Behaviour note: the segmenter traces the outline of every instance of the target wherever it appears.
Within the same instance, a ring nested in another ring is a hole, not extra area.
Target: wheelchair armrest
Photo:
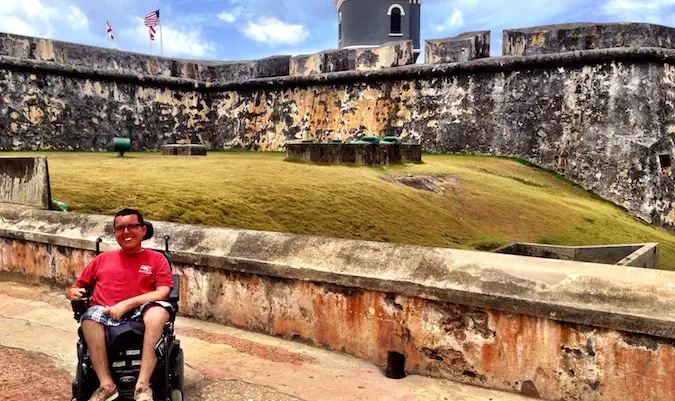
[[[177,304],[179,299],[180,289],[180,277],[177,273],[172,275],[173,281],[173,287],[169,295],[169,302]]]

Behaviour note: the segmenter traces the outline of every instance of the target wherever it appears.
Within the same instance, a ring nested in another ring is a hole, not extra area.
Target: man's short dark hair
[[[114,217],[113,222],[113,226],[117,217],[120,216],[136,215],[138,220],[139,224],[144,224],[144,221],[141,213],[138,210],[126,208],[117,212]]]

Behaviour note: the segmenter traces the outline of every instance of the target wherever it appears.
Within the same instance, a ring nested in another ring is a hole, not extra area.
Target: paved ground
[[[372,364],[352,357],[285,340],[186,318],[177,318],[176,328],[186,356],[186,400],[276,401],[309,400],[345,401],[349,400],[432,401],[436,400],[471,401],[524,401],[525,397],[418,376],[409,376],[401,380],[389,380]],[[0,281],[0,399],[16,401],[70,401],[70,383],[76,362],[77,325],[72,316],[69,303],[61,292],[46,287],[28,286]]]

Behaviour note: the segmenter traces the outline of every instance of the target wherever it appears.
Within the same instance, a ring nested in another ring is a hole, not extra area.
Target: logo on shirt
[[[152,270],[150,266],[145,265],[141,265],[140,270],[139,268],[139,273],[142,273],[150,275],[152,274]]]

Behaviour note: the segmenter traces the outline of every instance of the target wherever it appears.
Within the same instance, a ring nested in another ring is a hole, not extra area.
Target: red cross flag
[[[112,29],[107,20],[106,23],[106,28],[107,34],[111,40],[114,40],[114,35],[113,37]]]

